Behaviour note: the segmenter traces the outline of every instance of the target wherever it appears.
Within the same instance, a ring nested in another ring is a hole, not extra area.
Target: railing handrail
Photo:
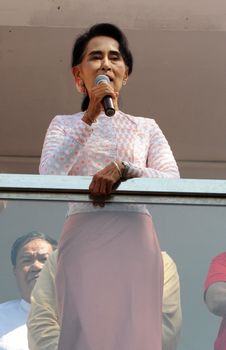
[[[162,179],[140,178],[134,178],[121,183],[113,194],[105,201],[115,203],[133,203],[178,204],[205,205],[226,205],[226,180],[190,179]],[[88,176],[70,176],[48,175],[7,174],[0,174],[0,199],[18,199],[52,201],[71,201],[88,202],[92,200],[89,195],[88,188],[92,178]]]

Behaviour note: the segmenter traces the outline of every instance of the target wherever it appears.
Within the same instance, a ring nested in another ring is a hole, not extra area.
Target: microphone
[[[102,99],[102,104],[104,108],[105,113],[108,117],[112,117],[115,113],[115,110],[111,96],[107,95]],[[98,75],[95,80],[95,84],[98,85],[104,83],[110,84],[110,80],[108,76],[104,75]]]

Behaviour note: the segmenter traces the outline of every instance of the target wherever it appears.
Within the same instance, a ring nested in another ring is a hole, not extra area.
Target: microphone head
[[[108,76],[104,75],[98,75],[95,80],[95,84],[98,85],[102,83],[108,83],[109,85],[110,81],[110,80]]]
[[[102,100],[102,104],[104,108],[105,114],[110,117],[111,117],[115,114],[115,110],[113,102],[111,96],[105,96]],[[98,85],[103,83],[106,84],[110,84],[110,79],[108,76],[104,75],[98,75],[95,80],[95,84]]]

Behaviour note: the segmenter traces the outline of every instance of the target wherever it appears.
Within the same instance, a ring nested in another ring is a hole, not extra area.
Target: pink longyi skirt
[[[161,350],[162,327],[161,322],[162,298],[163,279],[161,254],[151,217],[145,214],[126,212],[104,212],[75,214],[68,217],[65,223],[59,246],[58,262],[56,283],[61,329],[58,350]]]

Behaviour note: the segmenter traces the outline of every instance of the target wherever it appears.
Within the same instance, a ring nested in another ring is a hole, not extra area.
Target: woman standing
[[[54,117],[47,132],[41,158],[40,173],[45,174],[89,175],[93,176],[90,186],[90,192],[94,199],[94,205],[85,203],[73,203],[69,205],[69,211],[60,240],[56,283],[61,330],[58,350],[161,350],[162,261],[158,243],[150,214],[143,206],[133,205],[105,204],[104,208],[98,199],[110,194],[114,186],[122,179],[137,177],[168,178],[179,178],[178,168],[166,139],[153,119],[147,119],[126,114],[119,110],[118,103],[119,93],[132,71],[133,59],[125,36],[117,26],[106,23],[94,25],[77,39],[74,46],[72,58],[72,69],[77,89],[85,95],[81,112],[71,115]],[[110,119],[103,111],[102,101],[105,96],[111,96],[116,112]],[[106,75],[110,83],[95,84],[97,75]]]

